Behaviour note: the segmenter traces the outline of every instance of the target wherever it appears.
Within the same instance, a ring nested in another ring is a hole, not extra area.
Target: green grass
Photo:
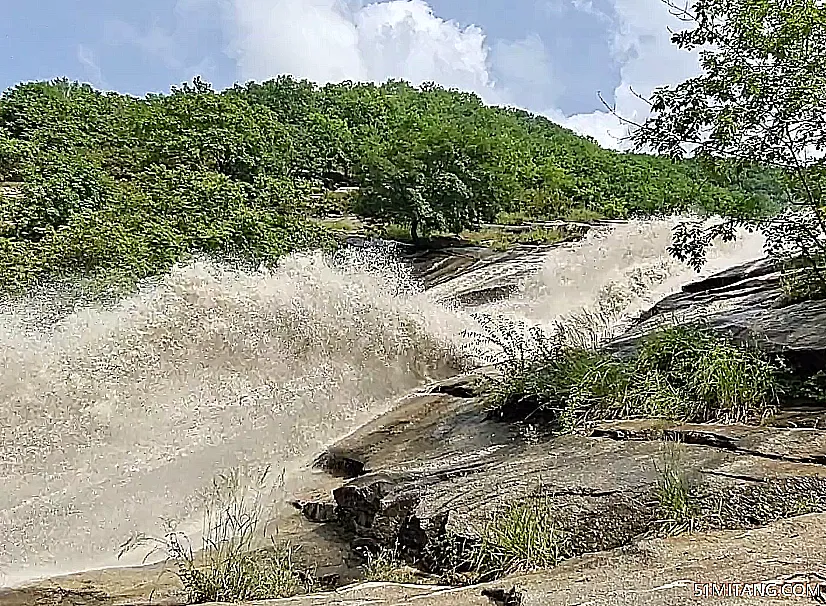
[[[591,222],[601,220],[606,218],[604,214],[582,207],[571,206],[565,208],[555,209],[550,212],[542,212],[535,209],[532,211],[528,210],[518,211],[502,211],[497,214],[496,222],[503,225],[522,225],[537,221],[558,220],[584,222]]]
[[[412,240],[411,232],[409,227],[391,223],[384,226],[382,233],[383,237],[390,240],[395,240],[405,242],[411,242]]]
[[[565,214],[564,219],[570,221],[577,221],[588,222],[601,220],[606,218],[605,214],[583,207],[572,207]]]
[[[595,348],[565,345],[536,334],[528,341],[516,330],[486,337],[504,350],[503,377],[492,382],[489,400],[492,406],[510,418],[531,416],[561,431],[573,431],[586,428],[592,421],[637,418],[658,418],[686,422],[763,422],[773,414],[781,384],[781,368],[754,347],[737,344],[726,337],[695,325],[662,328],[644,338],[633,356],[624,358]]]
[[[462,233],[463,238],[474,244],[485,246],[497,251],[503,251],[508,250],[519,244],[538,245],[554,244],[567,239],[571,236],[570,232],[563,228],[544,228],[538,227],[522,232],[511,233],[497,229],[488,229],[477,231],[467,231]]]
[[[579,231],[562,227],[536,227],[519,232],[512,232],[494,227],[484,229],[463,231],[458,237],[473,245],[488,247],[497,251],[506,251],[519,244],[534,245],[544,245],[556,243],[570,239],[579,235]],[[408,243],[413,242],[409,226],[393,223],[369,224],[354,216],[337,218],[317,218],[312,221],[331,231],[354,233],[360,232],[384,239]],[[422,243],[437,238],[455,238],[457,235],[444,232],[434,232],[421,238]],[[512,218],[512,225],[519,224]]]
[[[531,214],[523,211],[512,212],[502,211],[497,214],[496,221],[498,224],[507,225],[522,225],[535,219]]]
[[[557,522],[551,499],[545,496],[537,496],[525,501],[511,504],[491,517],[478,532],[481,538],[474,557],[474,571],[483,579],[497,578],[509,574],[527,572],[553,567],[562,559],[568,556],[569,546],[567,537]]]
[[[139,534],[123,544],[119,557],[128,551],[145,546],[153,548],[149,555],[161,551],[167,555],[167,561],[173,564],[190,603],[221,602],[283,598],[311,591],[315,584],[311,571],[303,570],[295,560],[297,549],[288,543],[280,542],[266,533],[266,512],[264,487],[269,470],[255,479],[251,487],[239,469],[217,477],[209,491],[203,495],[204,512],[201,549],[195,551],[188,536],[171,528],[161,538]]]
[[[792,263],[787,263],[786,271],[781,277],[781,286],[789,303],[813,300],[823,300],[826,296],[826,259],[821,255],[812,255],[805,261],[799,258]]]
[[[344,217],[333,219],[329,218],[321,219],[316,219],[315,222],[330,230],[335,231],[355,232],[362,228],[363,224],[358,219],[351,217]]]
[[[695,496],[695,489],[689,476],[681,462],[681,452],[678,444],[667,441],[661,463],[657,465],[658,477],[655,493],[657,501],[657,508],[661,518],[657,522],[658,530],[669,535],[674,535],[693,531],[699,514]]]

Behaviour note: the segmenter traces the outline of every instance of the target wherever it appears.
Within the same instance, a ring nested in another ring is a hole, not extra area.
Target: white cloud
[[[678,49],[670,40],[669,26],[680,25],[678,21],[670,14],[667,6],[659,0],[614,0],[614,7],[619,19],[613,41],[614,53],[621,63],[621,84],[614,90],[615,110],[623,117],[639,123],[648,115],[648,104],[637,96],[649,97],[655,88],[681,82],[698,74],[700,69],[697,54]],[[607,111],[597,111],[592,113],[575,115],[563,119],[564,125],[594,137],[604,146],[618,148],[627,147],[621,140],[627,133],[627,127]]]
[[[491,54],[491,67],[496,74],[508,75],[505,79],[500,80],[497,86],[500,96],[514,104],[518,104],[534,106],[538,103],[554,103],[564,91],[564,87],[560,84],[561,80],[555,77],[555,69],[550,54],[539,36],[534,34],[518,41],[497,41]]]
[[[390,2],[371,4],[358,11],[355,16],[356,27],[359,37],[359,49],[369,78],[377,80],[399,77],[418,83],[429,80],[436,81],[446,86],[485,92],[493,86],[488,70],[488,52],[483,31],[475,26],[463,27],[435,16],[429,6],[420,0],[396,0]]]
[[[420,0],[394,0],[351,9],[340,0],[234,0],[229,14],[231,31],[229,53],[237,61],[241,78],[261,80],[285,73],[320,82],[353,81],[384,81],[391,78],[401,78],[417,84],[427,81],[435,81],[445,86],[475,91],[489,98],[493,88],[488,68],[488,50],[482,30],[474,26],[462,28],[457,24],[437,17],[426,3]]]
[[[345,79],[362,80],[366,75],[361,61],[355,25],[336,0],[235,0],[232,4],[231,15],[230,54],[237,62],[241,78],[260,80],[283,73],[322,82],[335,81]]]
[[[476,92],[488,103],[521,106],[541,113],[610,147],[622,147],[620,140],[628,129],[607,111],[566,116],[552,106],[563,90],[554,77],[554,60],[538,36],[489,44],[484,31],[475,25],[465,26],[440,18],[424,0],[393,0],[365,4],[359,0],[178,0],[178,14],[210,4],[223,8],[228,54],[235,60],[241,80],[263,80],[285,73],[323,83],[346,80],[379,82],[396,77],[417,84],[427,81]],[[697,57],[673,47],[667,25],[679,24],[660,0],[606,0],[599,6],[591,0],[544,0],[550,13],[562,6],[597,16],[608,26],[615,58],[621,65],[621,83],[613,93],[618,113],[637,122],[646,117],[648,106],[633,94],[630,88],[647,97],[655,87],[680,81],[698,73]],[[141,42],[161,54],[166,41],[161,37],[151,37]]]
[[[403,79],[417,85],[428,81],[475,92],[487,103],[524,106],[526,97],[551,99],[561,91],[554,81],[552,61],[541,39],[534,35],[515,41],[497,41],[491,48],[482,29],[474,25],[464,26],[436,15],[424,0],[396,0],[353,6],[338,0],[231,0],[226,16],[229,22],[229,54],[236,60],[242,80],[264,80],[283,73],[324,83],[346,80],[383,82],[389,79]]]

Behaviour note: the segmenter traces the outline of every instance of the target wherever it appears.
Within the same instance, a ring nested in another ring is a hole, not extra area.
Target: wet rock
[[[364,463],[355,459],[349,457],[336,455],[335,453],[328,451],[320,455],[314,462],[314,467],[328,472],[333,475],[348,478],[354,478],[364,474]]]
[[[312,501],[302,502],[304,501],[296,501],[291,504],[302,513],[306,519],[313,522],[321,523],[333,521],[337,520],[337,506],[333,503],[327,503]]]
[[[351,236],[346,241],[349,246],[386,251],[410,266],[413,278],[425,289],[433,291],[435,296],[445,302],[469,306],[475,306],[506,298],[518,287],[522,279],[540,267],[549,251],[560,244],[515,246],[507,251],[495,251],[487,247],[472,245],[458,239],[443,238],[426,245],[415,246],[407,243],[386,241],[359,236]]]
[[[483,589],[481,593],[483,596],[487,597],[498,606],[522,606],[523,602],[523,596],[514,585],[510,590],[506,591],[500,588],[493,588]]]
[[[686,285],[681,292],[665,298],[641,315],[638,324],[608,346],[621,353],[630,353],[640,338],[665,322],[683,322],[700,320],[717,330],[723,331],[742,341],[752,342],[769,353],[782,355],[800,374],[809,375],[826,367],[826,300],[789,303],[781,287],[779,270],[767,259],[735,267],[705,279]]]

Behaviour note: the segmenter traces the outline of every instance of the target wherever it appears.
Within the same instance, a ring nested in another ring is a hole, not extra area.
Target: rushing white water
[[[203,262],[176,268],[167,278],[108,308],[82,306],[55,323],[38,323],[43,308],[17,303],[0,313],[0,353],[4,369],[0,383],[0,569],[0,586],[35,577],[115,564],[115,548],[134,531],[153,531],[161,518],[187,519],[197,515],[195,494],[218,472],[246,462],[298,469],[327,444],[385,410],[394,398],[431,379],[451,375],[462,369],[463,330],[476,326],[468,312],[439,304],[451,285],[425,293],[416,291],[403,265],[362,250],[335,264],[316,255],[290,257],[274,272],[246,272]],[[512,298],[474,310],[542,325],[584,309],[611,311],[613,325],[697,276],[667,255],[672,221],[624,224],[608,232],[591,234],[581,243],[552,250]],[[716,248],[703,274],[762,256],[762,239],[746,234],[742,240]],[[461,277],[462,281],[489,280],[489,274]]]
[[[673,228],[682,218],[656,221],[634,221],[590,232],[583,241],[552,250],[539,270],[525,279],[519,290],[506,300],[486,305],[480,311],[490,315],[502,315],[527,324],[550,328],[558,320],[585,318],[603,340],[617,334],[627,326],[628,321],[664,297],[680,290],[683,285],[735,265],[764,257],[764,238],[759,234],[739,231],[737,240],[728,243],[718,242],[708,251],[706,264],[699,273],[667,254]]]

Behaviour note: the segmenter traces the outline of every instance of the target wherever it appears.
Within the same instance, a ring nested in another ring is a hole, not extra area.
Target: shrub
[[[643,338],[634,356],[625,357],[606,351],[587,347],[564,345],[559,339],[543,337],[534,331],[533,335],[520,337],[516,331],[510,332],[510,341],[503,341],[501,335],[489,335],[488,339],[500,346],[504,356],[502,378],[493,380],[490,401],[501,418],[542,421],[557,430],[570,431],[586,427],[591,421],[643,417],[669,419],[686,422],[740,422],[761,421],[773,413],[782,377],[780,367],[754,347],[738,344],[726,337],[700,326],[691,325],[662,328]]]
[[[264,489],[269,470],[267,468],[249,487],[240,469],[217,476],[210,489],[203,497],[204,512],[201,551],[194,551],[188,536],[183,533],[172,530],[162,537],[153,537],[141,534],[132,538],[122,546],[119,557],[128,551],[143,546],[153,547],[148,557],[159,550],[167,554],[167,561],[171,561],[191,603],[222,602],[289,597],[312,590],[314,583],[312,575],[299,567],[294,558],[297,550],[287,543],[279,543],[266,533]]]

